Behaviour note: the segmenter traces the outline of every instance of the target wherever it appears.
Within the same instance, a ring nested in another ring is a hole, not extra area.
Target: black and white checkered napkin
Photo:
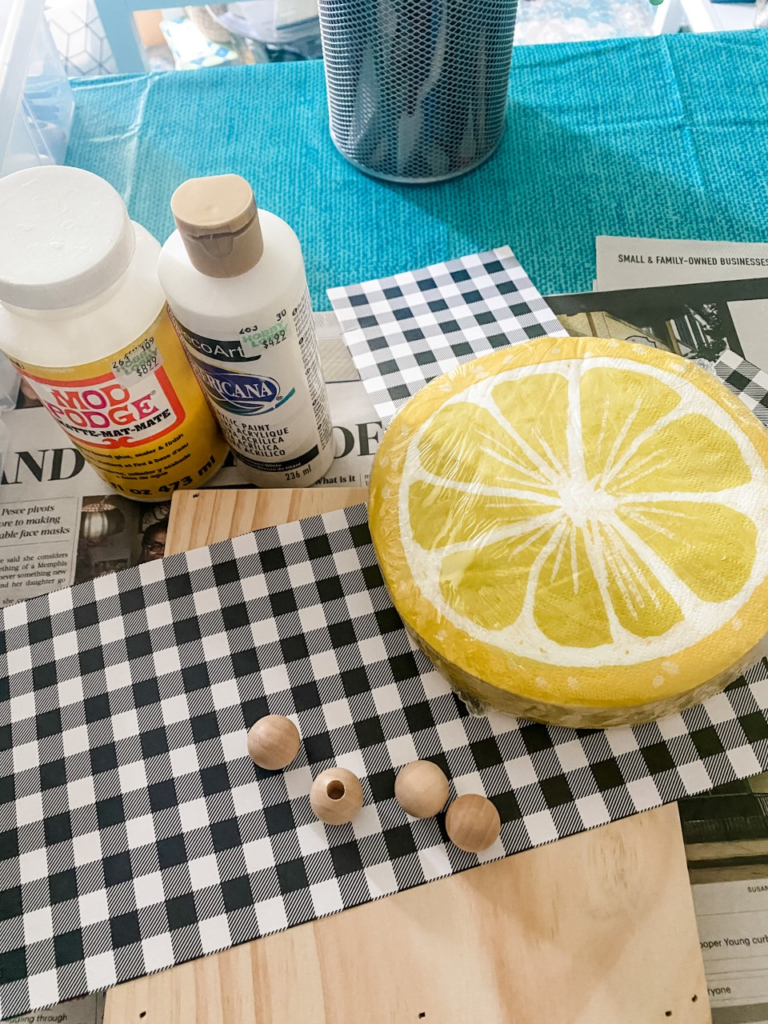
[[[768,667],[764,664],[707,704],[653,724],[605,731],[576,731],[526,723],[504,716],[470,717],[423,655],[413,648],[388,598],[370,541],[364,506],[250,534],[10,606],[0,613],[0,1016],[9,1016],[119,982],[571,834],[768,768]],[[478,858],[447,843],[441,818],[411,820],[392,797],[396,769],[416,758],[433,758],[447,771],[455,793],[484,792],[495,802],[503,822],[500,840]],[[313,776],[333,763],[349,768],[362,778],[366,805],[354,823],[329,829],[313,818],[307,798]],[[283,773],[263,773],[246,754],[246,728],[268,711],[295,718],[304,740],[297,760]]]
[[[538,337],[567,334],[507,246],[498,249],[352,286],[331,289],[327,291],[357,369],[383,423],[388,422],[402,404],[430,380],[487,351]]]

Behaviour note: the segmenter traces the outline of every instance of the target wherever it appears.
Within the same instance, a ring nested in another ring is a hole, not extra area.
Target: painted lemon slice
[[[768,627],[768,431],[715,377],[683,358],[643,346],[595,338],[544,338],[483,356],[428,384],[394,418],[377,453],[371,481],[370,526],[380,564],[395,605],[412,635],[462,693],[495,709],[556,724],[591,727],[640,722],[678,711],[719,691],[762,654]]]

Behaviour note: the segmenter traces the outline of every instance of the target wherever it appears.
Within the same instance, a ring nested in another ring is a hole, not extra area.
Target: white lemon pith
[[[400,412],[386,432],[373,469],[370,508],[371,535],[394,603],[413,635],[461,690],[500,709],[566,724],[598,725],[640,720],[676,710],[725,686],[755,657],[768,629],[768,435],[753,415],[710,374],[672,354],[608,339],[541,339],[484,356],[429,384]]]

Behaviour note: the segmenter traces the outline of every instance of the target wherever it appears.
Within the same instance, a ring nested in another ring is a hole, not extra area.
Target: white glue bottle
[[[327,392],[322,376],[300,244],[293,230],[277,216],[257,209],[251,185],[238,175],[225,175],[187,180],[173,194],[171,206],[177,228],[163,247],[158,271],[180,339],[236,458],[248,480],[262,487],[292,487],[312,485],[328,471],[334,456]]]

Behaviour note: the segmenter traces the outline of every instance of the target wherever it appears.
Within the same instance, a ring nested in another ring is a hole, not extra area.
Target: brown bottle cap
[[[177,188],[171,199],[171,208],[177,226],[193,266],[205,275],[218,278],[234,277],[246,272],[256,265],[263,252],[263,241],[256,204],[251,186],[239,175],[230,174],[190,179]]]

